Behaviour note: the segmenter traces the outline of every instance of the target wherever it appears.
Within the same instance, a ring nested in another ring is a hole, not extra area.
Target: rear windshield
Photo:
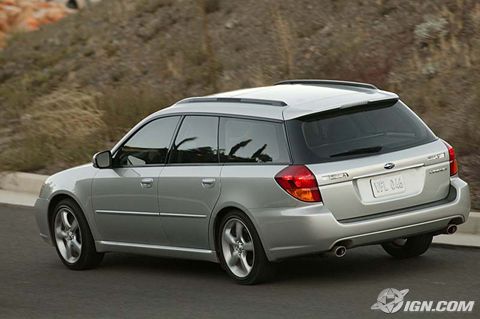
[[[287,130],[295,163],[312,163],[327,162],[380,154],[405,149],[434,141],[436,138],[431,132],[401,101],[396,102],[384,102],[366,106],[359,106],[346,109],[323,112],[292,120],[286,122]]]

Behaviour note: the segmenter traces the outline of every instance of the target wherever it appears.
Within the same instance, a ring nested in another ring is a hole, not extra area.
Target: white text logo
[[[409,301],[404,301],[404,297],[409,293],[409,289],[398,290],[393,288],[388,288],[381,291],[377,298],[377,302],[371,306],[371,310],[380,310],[386,313],[394,313],[399,311],[403,308],[403,312],[472,312],[476,301]]]

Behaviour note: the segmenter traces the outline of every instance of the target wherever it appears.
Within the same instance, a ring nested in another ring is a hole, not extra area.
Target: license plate
[[[374,179],[370,180],[374,198],[381,197],[398,194],[402,193],[406,190],[402,175],[394,175],[396,176],[391,176]]]

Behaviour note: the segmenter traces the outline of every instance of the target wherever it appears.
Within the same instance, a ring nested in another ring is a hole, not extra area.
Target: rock
[[[52,1],[42,0],[0,0],[0,49],[5,46],[9,34],[15,32],[25,32],[37,30],[41,25],[53,23],[75,12],[72,8],[71,2],[75,2],[77,9],[99,1],[101,0],[56,0]]]
[[[228,21],[225,24],[225,28],[229,29],[233,29],[237,24],[238,22],[234,19],[232,19]]]

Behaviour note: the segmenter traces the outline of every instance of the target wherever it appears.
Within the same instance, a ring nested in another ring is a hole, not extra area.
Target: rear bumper
[[[399,211],[380,214],[363,219],[340,222],[322,204],[302,207],[283,209],[261,209],[250,211],[254,215],[257,227],[268,257],[272,261],[290,257],[327,251],[340,242],[345,243],[350,247],[382,242],[401,237],[424,233],[436,232],[446,227],[452,221],[459,225],[467,220],[470,210],[470,197],[468,184],[456,176],[451,181],[452,192],[446,200]]]

